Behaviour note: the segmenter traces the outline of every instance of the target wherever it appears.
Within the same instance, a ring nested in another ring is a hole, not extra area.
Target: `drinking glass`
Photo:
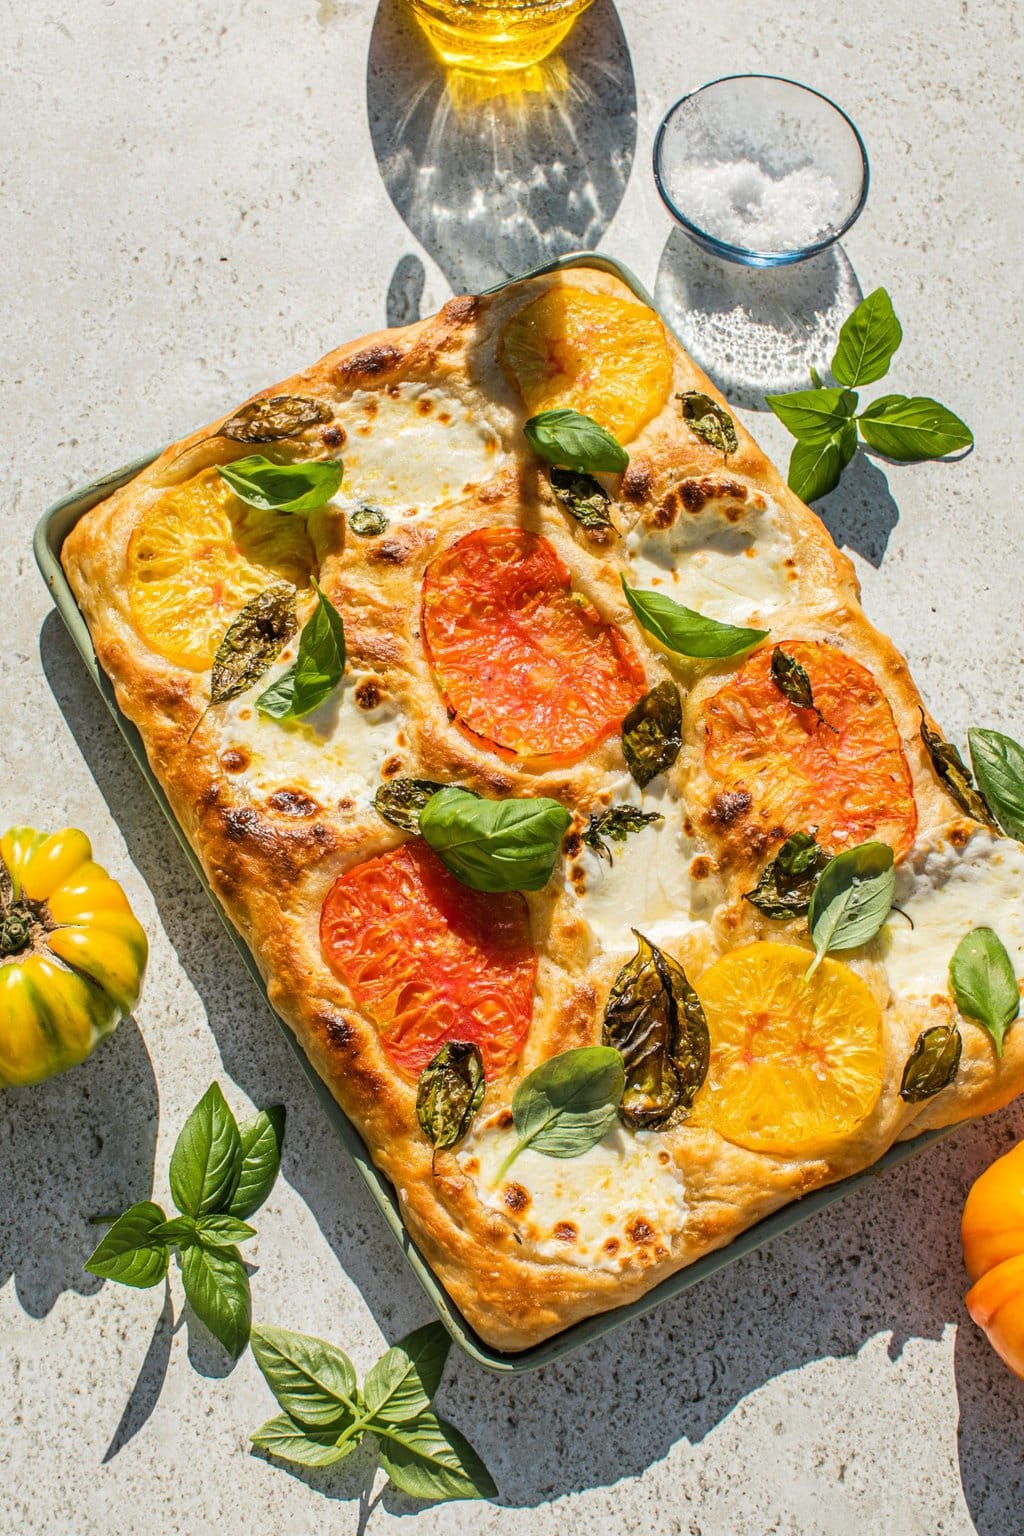
[[[406,0],[438,55],[446,65],[464,70],[494,73],[526,69],[544,59],[563,41],[578,16],[591,4],[593,0]]]

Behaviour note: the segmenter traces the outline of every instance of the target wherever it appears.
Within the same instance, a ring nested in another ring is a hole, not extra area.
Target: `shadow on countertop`
[[[1019,1105],[961,1131],[686,1293],[551,1366],[517,1379],[484,1374],[454,1349],[442,1394],[441,1411],[470,1432],[498,1483],[505,1506],[531,1508],[570,1492],[636,1477],[681,1441],[696,1446],[758,1387],[811,1361],[853,1355],[878,1335],[889,1335],[893,1360],[912,1338],[941,1339],[950,1323],[960,1323],[955,1370],[961,1407],[958,1441],[964,1492],[982,1536],[1010,1536],[1012,1511],[1020,1495],[1019,1390],[964,1314],[958,1228],[963,1199],[976,1174],[1024,1131]],[[112,721],[97,708],[94,686],[55,613],[43,625],[40,655],[50,687],[158,905],[166,932],[206,1008],[228,1074],[256,1104],[284,1100],[290,1117],[282,1173],[307,1204],[341,1265],[388,1339],[395,1339],[430,1315],[425,1299],[353,1166],[339,1147],[285,1039],[151,799]],[[360,1500],[360,1530],[369,1516],[367,1469],[355,1461],[332,1473],[291,1472],[332,1498]],[[125,1169],[137,1167],[136,1148],[113,1133],[102,1197],[139,1198],[147,1192],[125,1183]],[[93,1096],[122,1099],[117,1034],[83,1071],[96,1073]],[[16,1218],[24,1234],[38,1226],[43,1194],[16,1182]],[[128,1406],[107,1455],[137,1431],[141,1410]],[[35,1296],[50,1296],[63,1271],[60,1258],[48,1258],[54,1278],[35,1276]],[[162,1380],[162,1345],[155,1338],[147,1399]],[[395,1514],[411,1507],[389,1491],[382,1501]],[[122,1025],[129,1062],[138,1036]]]

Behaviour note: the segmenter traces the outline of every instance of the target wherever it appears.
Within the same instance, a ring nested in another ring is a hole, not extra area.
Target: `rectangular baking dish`
[[[393,1187],[375,1167],[360,1135],[333,1098],[287,1026],[266,1003],[298,1057],[327,1118],[360,1173],[382,1215],[401,1246],[406,1259],[455,1343],[483,1368],[499,1373],[520,1374],[553,1362],[687,1290],[745,1254],[804,1221],[885,1170],[896,1166],[947,1133],[947,1128],[896,1144],[872,1168],[793,1202],[759,1222],[730,1243],[670,1277],[637,1301],[582,1321],[542,1343],[515,1354],[502,1353],[485,1343],[462,1317],[416,1247],[403,1224]],[[34,546],[36,561],[67,630],[160,807],[265,1000],[267,991],[250,951],[221,908],[151,768],[139,732],[118,708],[112,687],[97,663],[89,633],[59,561],[63,542],[80,517],[143,470],[158,454],[153,452],[63,497],[45,512],[35,529]],[[591,252],[564,256],[522,276],[529,277],[583,265],[614,274],[652,309],[654,302],[631,272],[613,259]]]

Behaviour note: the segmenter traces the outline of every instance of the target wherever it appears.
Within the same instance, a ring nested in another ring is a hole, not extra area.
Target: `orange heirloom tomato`
[[[965,1265],[973,1284],[965,1299],[972,1319],[985,1331],[994,1349],[1014,1373],[1024,1379],[1024,1141],[991,1165],[974,1183],[965,1205],[961,1226]]]

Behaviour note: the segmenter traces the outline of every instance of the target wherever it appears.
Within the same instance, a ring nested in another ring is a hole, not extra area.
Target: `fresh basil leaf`
[[[563,408],[543,412],[530,418],[524,425],[524,434],[533,450],[546,462],[586,473],[620,473],[628,467],[629,455],[613,436],[594,419],[575,410]]]
[[[921,1102],[935,1095],[953,1082],[957,1074],[962,1052],[962,1038],[956,1027],[936,1026],[925,1030],[920,1034],[905,1065],[901,1081],[900,1096],[907,1102],[914,1103]]]
[[[155,1239],[170,1245],[183,1246],[197,1240],[197,1224],[194,1218],[187,1216],[179,1216],[165,1222],[154,1230],[151,1236]]]
[[[251,401],[229,417],[213,435],[247,443],[279,441],[294,437],[309,427],[332,420],[333,412],[325,402],[299,396],[278,395],[268,398]]]
[[[193,1110],[179,1135],[170,1160],[169,1177],[172,1196],[179,1211],[193,1217],[225,1210],[229,1207],[241,1170],[242,1152],[237,1124],[218,1084],[213,1082]]]
[[[665,680],[647,693],[625,716],[622,725],[622,747],[626,763],[632,777],[641,789],[674,763],[682,747],[682,709],[679,689],[673,681]]]
[[[957,748],[928,726],[923,710],[921,710],[921,736],[937,776],[951,798],[969,816],[996,831],[996,826],[984,796],[974,785],[970,774]]]
[[[798,832],[791,835],[780,847],[776,856],[764,869],[755,888],[743,896],[765,916],[774,919],[785,920],[806,914],[818,877],[830,861],[830,855],[818,845],[813,832]]]
[[[240,1127],[242,1163],[238,1182],[228,1208],[229,1215],[243,1219],[253,1214],[266,1200],[274,1184],[279,1170],[285,1129],[286,1113],[284,1105],[275,1105],[261,1112]]]
[[[442,1045],[420,1075],[416,1103],[417,1117],[424,1134],[436,1151],[454,1146],[465,1137],[485,1095],[485,1083],[481,1053],[475,1043],[448,1041]]]
[[[609,994],[603,1026],[603,1041],[620,1052],[624,1063],[625,1085],[617,1114],[632,1129],[666,1129],[684,1120],[708,1071],[710,1052],[709,1034],[703,1009],[681,966],[634,929],[638,953],[620,969]]]
[[[200,1241],[208,1247],[232,1247],[237,1243],[250,1239],[256,1235],[255,1229],[250,1225],[229,1214],[213,1214],[199,1217],[195,1224],[195,1231]]]
[[[738,451],[739,443],[734,420],[723,407],[706,394],[691,390],[677,393],[675,398],[680,400],[683,419],[695,434],[726,457]]]
[[[646,826],[664,819],[662,814],[657,812],[645,812],[631,805],[621,804],[590,815],[587,827],[582,833],[582,841],[600,857],[612,863],[612,853],[605,839],[609,838],[617,842],[625,842],[629,834],[640,831]]]
[[[987,926],[980,926],[967,933],[957,947],[950,965],[950,983],[956,1005],[962,1015],[983,1025],[992,1037],[997,1057],[1002,1058],[1004,1037],[1011,1023],[1018,1017],[1021,999],[1012,960],[995,932]]]
[[[609,512],[611,498],[598,481],[588,474],[555,466],[550,471],[550,482],[554,495],[570,515],[584,527],[590,530],[615,530]]]
[[[85,1263],[85,1269],[94,1275],[136,1288],[149,1288],[160,1283],[167,1271],[169,1255],[166,1242],[153,1235],[165,1222],[165,1215],[161,1207],[151,1201],[143,1201],[134,1205],[116,1220]]]
[[[388,518],[382,510],[368,505],[361,505],[350,512],[347,519],[349,528],[360,537],[375,537],[383,533],[388,525]]]
[[[836,351],[831,366],[832,375],[843,385],[857,387],[875,382],[884,377],[903,338],[902,328],[894,312],[890,297],[884,288],[878,288],[861,301],[842,326]]]
[[[857,396],[847,389],[821,388],[764,397],[769,407],[791,434],[804,444],[820,446],[829,442],[849,426],[857,406]]]
[[[255,684],[276,658],[285,644],[296,632],[295,590],[282,582],[269,587],[245,604],[226,632],[215,654],[211,675],[210,703],[217,704],[233,699]]]
[[[209,1248],[197,1244],[182,1249],[179,1254],[184,1291],[193,1311],[235,1359],[242,1353],[249,1339],[251,1319],[251,1304],[248,1275],[236,1248]]]
[[[439,1385],[451,1343],[450,1337],[441,1323],[431,1323],[414,1331],[385,1353],[368,1372],[363,1385],[363,1400],[374,1421],[373,1425],[402,1423],[413,1419],[429,1408],[430,1402]]]
[[[288,1415],[281,1413],[268,1421],[250,1436],[251,1443],[259,1449],[288,1462],[311,1467],[328,1467],[343,1459],[353,1451],[366,1431],[360,1431],[341,1445],[336,1444],[340,1424],[326,1431],[310,1426],[301,1426]]]
[[[1010,737],[991,729],[973,728],[968,731],[971,762],[978,785],[1001,830],[1012,838],[1024,842],[1024,749]]]
[[[315,510],[325,505],[339,490],[344,475],[341,461],[325,460],[278,464],[259,454],[244,457],[227,466],[218,466],[218,472],[239,499],[260,510],[301,513]]]
[[[913,462],[941,458],[971,447],[974,442],[973,433],[959,417],[938,402],[927,397],[910,397],[895,394],[876,399],[858,417],[861,435],[870,447],[889,458],[901,462]]]
[[[632,588],[623,574],[621,581],[626,599],[640,626],[671,651],[689,657],[711,659],[731,657],[751,648],[767,637],[768,631],[737,627],[708,618],[657,592]]]
[[[794,445],[788,469],[788,484],[797,496],[808,505],[828,494],[838,485],[843,470],[853,457],[857,448],[856,424],[849,422],[829,438],[813,442],[799,441]]]
[[[382,784],[376,792],[374,800],[375,810],[388,822],[401,830],[415,834],[419,829],[420,814],[432,797],[448,786],[436,781],[406,777],[400,777]]]
[[[407,1422],[374,1430],[379,1436],[380,1464],[394,1485],[409,1496],[425,1500],[445,1500],[491,1498],[497,1494],[497,1488],[477,1452],[457,1429],[428,1411]]]
[[[345,640],[342,616],[313,579],[318,605],[312,616],[302,629],[296,662],[256,699],[256,706],[260,713],[276,719],[301,718],[319,707],[330,695],[341,681],[345,663]]]
[[[579,1156],[597,1143],[615,1123],[625,1081],[621,1052],[606,1046],[576,1048],[548,1059],[522,1079],[512,1099],[512,1115],[518,1139],[497,1173],[496,1184],[523,1150],[529,1148],[546,1156],[565,1159]]]
[[[870,841],[852,848],[832,858],[820,875],[809,905],[808,920],[810,934],[816,952],[807,972],[808,980],[825,956],[832,951],[859,947],[875,936],[889,915],[895,892],[894,851],[885,843]]]
[[[345,1418],[353,1413],[357,1392],[356,1373],[347,1355],[340,1349],[318,1338],[267,1325],[260,1325],[252,1330],[251,1343],[253,1355],[280,1407],[302,1424],[325,1427],[337,1424],[343,1427]]]
[[[494,893],[542,889],[550,879],[572,816],[558,801],[542,797],[496,801],[480,798],[460,788],[448,787],[433,795],[420,815],[419,833],[458,879],[475,890]]]

